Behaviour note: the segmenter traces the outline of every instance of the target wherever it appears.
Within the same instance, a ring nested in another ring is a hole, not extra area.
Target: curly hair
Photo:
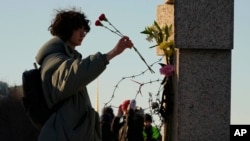
[[[48,29],[53,36],[57,36],[63,40],[64,41],[65,41],[69,40],[73,33],[73,31],[83,27],[86,32],[89,32],[90,30],[89,22],[90,22],[86,17],[86,15],[82,12],[78,11],[74,8],[70,10],[56,10],[57,13],[55,17],[52,21],[51,24]]]

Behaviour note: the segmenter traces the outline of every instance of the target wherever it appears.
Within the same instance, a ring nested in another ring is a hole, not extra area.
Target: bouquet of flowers
[[[156,43],[156,45],[149,47],[152,48],[158,46],[164,53],[164,54],[166,58],[166,62],[165,64],[161,63],[158,64],[161,65],[160,71],[160,74],[164,75],[164,79],[162,80],[161,85],[164,85],[164,91],[163,89],[162,99],[159,105],[160,105],[158,110],[159,112],[165,120],[166,122],[168,113],[172,111],[173,95],[174,91],[173,88],[173,84],[172,77],[174,73],[173,58],[173,56],[175,49],[174,41],[169,39],[169,38],[173,33],[172,29],[172,25],[168,26],[169,25],[165,25],[161,27],[159,25],[155,20],[154,23],[150,26],[144,28],[146,29],[140,33],[148,35],[147,36],[147,40],[151,42],[154,40]],[[157,109],[157,105],[155,104],[151,106],[155,108],[156,109]]]
[[[173,75],[174,69],[174,68],[171,61],[172,59],[171,60],[174,50],[175,52],[174,42],[173,40],[169,40],[169,38],[173,33],[172,29],[172,25],[168,26],[167,24],[162,27],[160,27],[158,23],[155,20],[153,24],[153,25],[145,27],[145,30],[140,33],[148,35],[146,39],[151,42],[154,40],[156,43],[156,45],[149,47],[152,48],[158,46],[159,46],[160,49],[163,50],[164,54],[165,55],[167,60],[166,64],[162,64],[160,63],[161,66],[160,71],[161,74],[165,75],[166,78],[172,75]]]
[[[150,26],[145,27],[145,30],[140,33],[148,35],[147,36],[146,40],[148,40],[150,42],[152,42],[154,39],[156,43],[157,44],[150,47],[151,48],[158,46],[159,46],[160,49],[163,50],[164,54],[167,58],[168,60],[172,55],[175,50],[174,43],[174,41],[173,40],[169,40],[169,38],[173,33],[172,29],[172,25],[168,26],[169,25],[165,25],[162,27],[160,27],[158,23],[155,20],[154,23]],[[168,61],[167,64],[169,63]]]

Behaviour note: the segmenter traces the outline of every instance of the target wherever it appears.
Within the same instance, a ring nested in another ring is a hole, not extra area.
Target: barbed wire
[[[148,102],[148,106],[143,108],[144,107],[139,107],[140,109],[144,111],[149,110],[149,112],[152,116],[155,115],[158,117],[158,120],[154,120],[152,121],[155,126],[159,129],[163,126],[164,120],[160,111],[161,109],[162,99],[161,94],[164,85],[161,82],[164,80],[159,79],[147,81],[148,82],[143,82],[135,81],[134,79],[145,74],[150,69],[146,69],[146,70],[141,72],[141,73],[129,76],[123,77],[117,82],[114,89],[111,97],[109,101],[105,103],[104,102],[104,107],[108,106],[110,103],[109,107],[115,108],[119,108],[119,106],[117,106],[110,104],[113,99],[115,98],[115,93],[119,86],[124,80],[129,79],[134,82],[138,84],[138,89],[135,96],[135,101],[139,94],[143,95],[142,91],[142,87],[153,83],[159,83],[159,87],[155,95],[154,96],[152,92],[148,92],[149,96]],[[161,62],[164,57],[162,57],[150,65],[151,67],[160,62]],[[159,121],[159,123],[158,124],[154,121]],[[155,99],[152,98],[154,97]]]
[[[131,78],[133,79],[140,76],[144,74],[148,71],[150,70],[148,69],[145,70],[141,72],[141,73],[130,76],[123,77],[116,83],[118,84],[116,84],[111,97],[109,101],[105,103],[104,102],[104,107],[105,107],[114,99],[116,90],[117,90],[119,85],[123,80]],[[155,82],[161,81],[159,79],[157,80],[151,81],[144,83],[140,83],[141,85],[140,84],[139,89],[140,90],[143,85],[148,84]],[[150,67],[154,66],[155,64],[161,62],[161,60],[164,58],[162,57],[150,65]],[[139,90],[138,91],[136,95],[137,97]]]
[[[150,115],[157,115],[159,119],[160,123],[158,125],[155,121],[157,120],[153,120],[152,123],[159,129],[161,129],[163,125],[164,121],[163,123],[164,120],[160,112],[160,104],[158,104],[162,102],[161,101],[159,97],[160,89],[159,90],[157,94],[156,100],[154,102],[153,97],[151,92],[149,92],[149,99],[148,104],[149,102],[149,109],[148,107]]]

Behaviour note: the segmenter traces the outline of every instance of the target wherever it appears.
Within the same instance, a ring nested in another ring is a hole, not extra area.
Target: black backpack
[[[22,99],[24,107],[25,110],[28,117],[36,128],[40,130],[44,124],[48,119],[54,111],[55,110],[50,109],[47,104],[45,100],[45,99],[42,86],[41,73],[41,67],[37,68],[36,64],[34,62],[35,68],[33,69],[27,70],[23,72],[22,76],[23,92],[24,95]]]

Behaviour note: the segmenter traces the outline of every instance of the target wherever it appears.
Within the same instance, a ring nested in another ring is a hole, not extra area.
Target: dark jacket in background
[[[100,124],[102,136],[102,141],[112,141],[114,140],[114,136],[112,131],[111,130],[111,126],[113,118],[109,115],[107,114],[105,114],[101,116],[101,120]]]
[[[143,135],[144,119],[142,115],[136,113],[134,110],[130,109],[126,117],[123,117],[123,121],[121,123],[119,117],[116,117],[113,122],[112,129],[116,137],[116,140],[114,141],[143,141]]]

